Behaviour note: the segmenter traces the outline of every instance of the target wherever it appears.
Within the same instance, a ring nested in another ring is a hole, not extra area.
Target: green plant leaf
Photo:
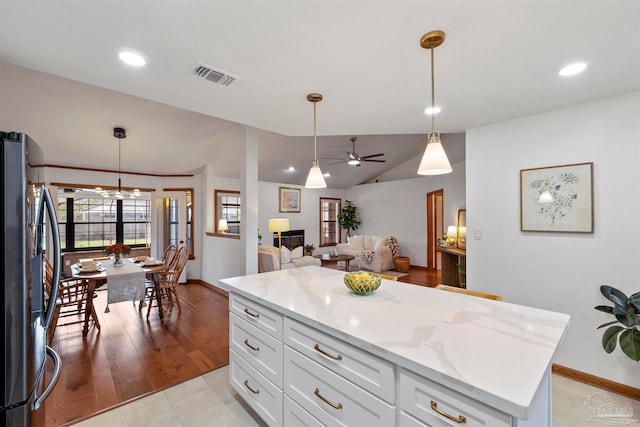
[[[621,348],[626,355],[633,360],[640,361],[640,330],[633,328],[631,328],[624,331],[620,336],[620,344]]]
[[[619,323],[617,322],[619,321],[615,320],[603,324],[597,327],[597,329],[601,329],[601,328],[615,324]]]
[[[624,328],[620,326],[612,326],[605,331],[602,337],[602,345],[606,353],[610,353],[616,348],[617,342],[617,336],[620,331],[624,330]]]
[[[635,307],[640,313],[640,292],[639,292],[630,296],[628,301],[635,306]]]
[[[627,299],[627,295],[617,289],[607,285],[602,285],[600,288],[602,294],[608,299],[614,303],[617,308],[619,307],[622,311],[626,311],[625,307]]]
[[[594,307],[595,309],[609,314],[613,314],[613,307],[607,306],[603,306],[602,305]]]

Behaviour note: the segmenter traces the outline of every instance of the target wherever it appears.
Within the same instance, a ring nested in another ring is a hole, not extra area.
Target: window
[[[333,198],[326,198],[320,197],[320,247],[327,246],[334,246],[338,243],[340,243],[340,226],[337,218],[341,208],[341,199]]]
[[[123,242],[130,246],[146,246],[149,242],[149,225],[150,201],[146,199],[127,199],[121,200],[104,198],[92,190],[86,190],[78,189],[74,192],[67,189],[58,189],[58,216],[62,249],[68,252],[80,250],[96,250],[117,242]]]
[[[216,215],[215,220],[215,235],[234,238],[239,238],[240,234],[241,216],[241,199],[239,191],[227,190],[220,190],[216,189],[214,193],[215,207],[215,211]],[[226,221],[228,230],[219,230],[220,221],[221,219]]]
[[[189,259],[195,259],[194,244],[193,237],[195,233],[194,228],[193,211],[194,213],[194,192],[192,188],[165,188],[164,191],[184,191],[186,196],[186,244],[189,249]],[[177,213],[177,200],[173,199],[170,199],[167,216],[169,225],[169,231],[168,229],[170,243],[178,245],[178,226],[177,222],[178,218]]]

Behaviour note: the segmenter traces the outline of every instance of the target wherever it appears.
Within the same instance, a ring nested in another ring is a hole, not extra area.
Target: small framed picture
[[[594,224],[593,215],[593,162],[520,170],[521,231],[592,233]]]
[[[300,213],[301,205],[301,188],[295,188],[279,187],[279,212]]]

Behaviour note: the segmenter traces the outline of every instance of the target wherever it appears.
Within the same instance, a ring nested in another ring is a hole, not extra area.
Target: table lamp
[[[270,232],[276,232],[278,237],[279,245],[279,269],[281,269],[282,260],[281,239],[281,232],[290,230],[289,219],[285,218],[278,218],[276,219],[269,219],[268,228]]]
[[[449,225],[447,229],[446,238],[446,242],[450,244],[456,242],[457,234],[457,227],[453,225]]]
[[[218,225],[218,232],[221,233],[226,234],[228,230],[228,225],[226,220],[224,219],[220,219]]]

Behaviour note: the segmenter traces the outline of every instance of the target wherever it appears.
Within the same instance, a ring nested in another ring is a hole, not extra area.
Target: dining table
[[[160,274],[167,269],[166,265],[160,262],[153,265],[145,265],[133,258],[119,266],[114,266],[111,260],[101,260],[96,264],[96,268],[85,272],[78,263],[71,266],[72,275],[73,279],[83,279],[88,281],[87,291],[89,295],[93,295],[96,289],[107,284],[107,306],[105,312],[109,312],[109,304],[125,301],[144,301],[146,293],[145,279],[152,280],[158,305],[161,308],[161,294],[159,290],[159,282]],[[93,306],[93,298],[88,298],[82,333],[84,339],[88,335],[89,323]],[[159,309],[159,318],[163,321],[164,315],[163,310]]]

